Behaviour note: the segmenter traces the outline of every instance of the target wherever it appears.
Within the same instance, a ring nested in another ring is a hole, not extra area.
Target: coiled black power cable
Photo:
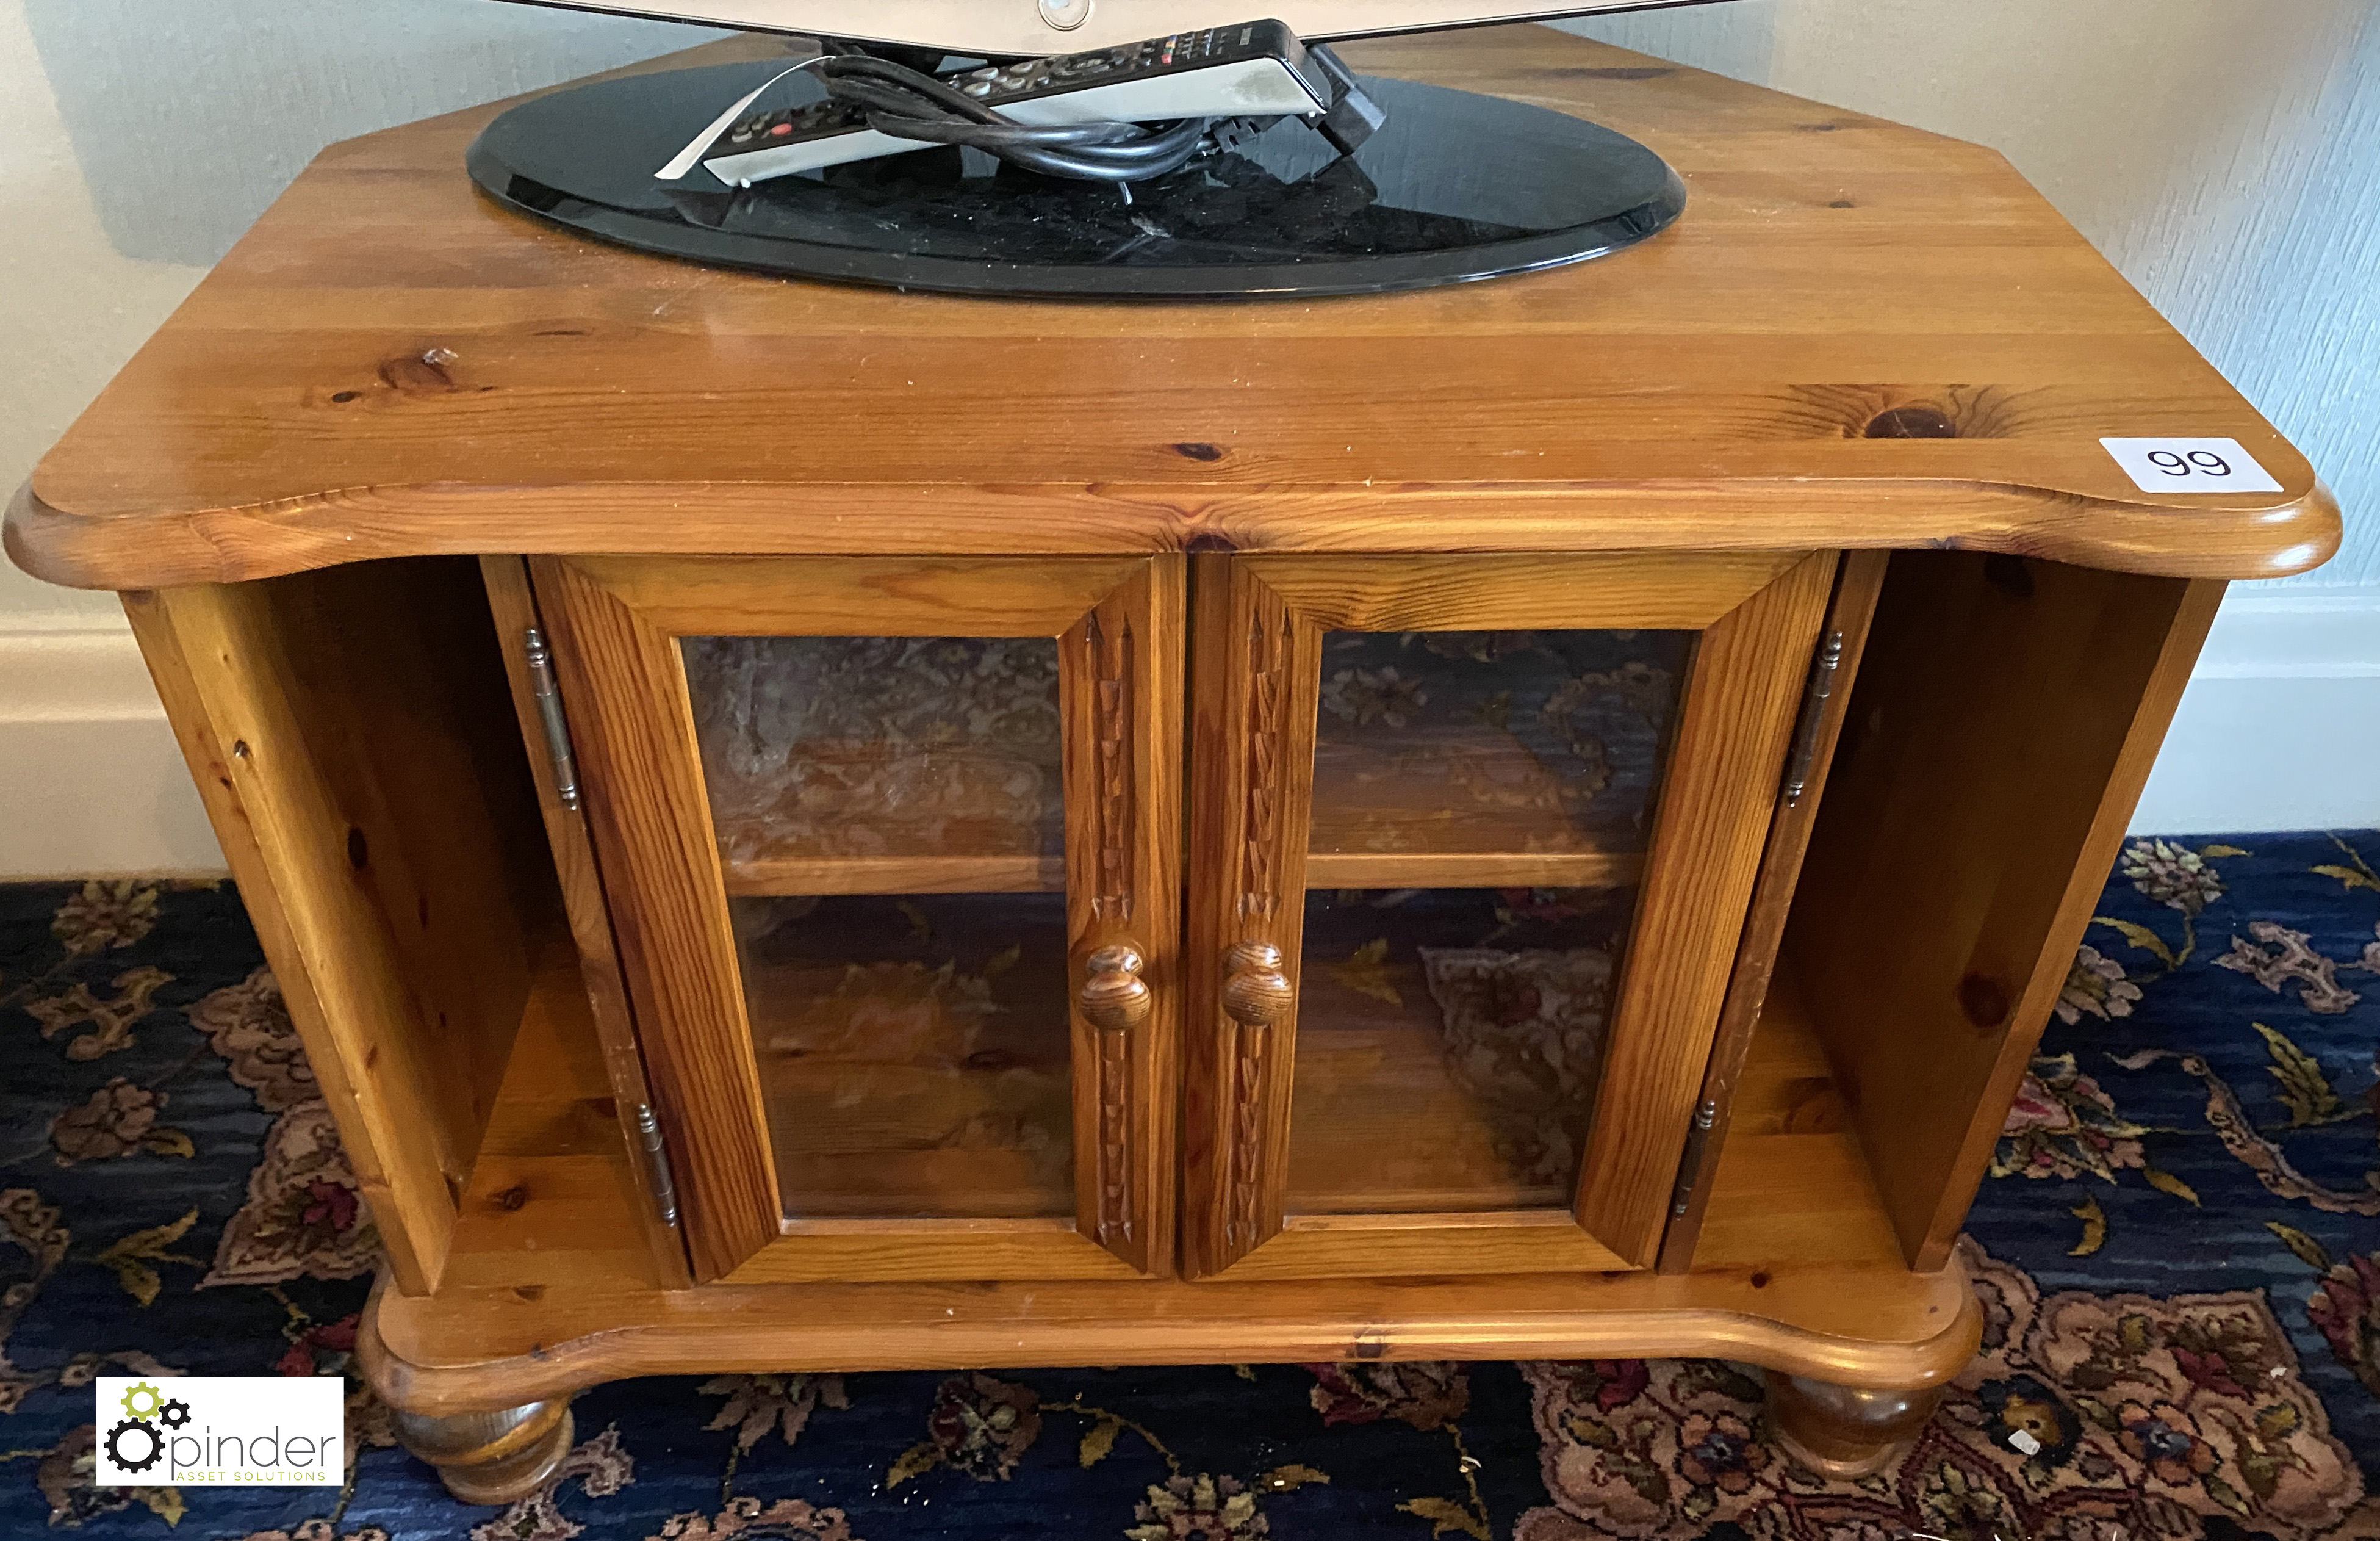
[[[897,139],[974,147],[1026,168],[1054,177],[1099,181],[1128,181],[1160,176],[1179,168],[1199,153],[1211,120],[1196,118],[1147,126],[1120,122],[1042,127],[1017,123],[934,77],[895,62],[859,54],[837,54],[820,60],[814,67],[832,99],[866,112],[869,128]]]

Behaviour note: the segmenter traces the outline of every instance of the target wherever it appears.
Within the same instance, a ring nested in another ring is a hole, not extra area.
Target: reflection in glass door
[[[781,1193],[788,1218],[839,1217],[984,1218],[1068,1215],[1074,1208],[1059,646],[1044,638],[689,637],[682,648]]]
[[[1577,1186],[1606,1037],[1693,634],[1685,631],[1550,630],[1382,634],[1331,631],[1323,637],[1285,1205],[1290,1214],[1482,1213],[1568,1208]]]
[[[1489,859],[1536,855],[1577,858],[1579,870],[1621,874],[1643,859],[1661,764],[1694,639],[1689,631],[1551,630],[1380,634],[1333,631],[1322,638],[1310,851],[1326,873],[1336,857],[1409,855]]]

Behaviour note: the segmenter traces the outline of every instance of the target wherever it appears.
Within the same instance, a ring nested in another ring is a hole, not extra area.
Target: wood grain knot
[[[350,389],[334,392],[330,398],[334,403],[343,404],[351,403],[361,398],[361,392]]]
[[[1828,384],[1808,383],[1789,386],[1775,395],[1769,432],[1785,435],[1852,439],[1953,439],[1964,441],[2033,436],[2053,428],[2054,421],[2027,408],[2028,394],[1995,385],[1975,385],[1933,382],[1841,382]]]
[[[1864,430],[1864,436],[1870,439],[1953,439],[1960,436],[1957,426],[1950,418],[1937,408],[1920,405],[1892,408],[1871,418]]]
[[[2006,1021],[2012,1004],[2006,987],[1998,981],[1983,974],[1968,973],[1960,980],[1956,993],[1961,1009],[1973,1026],[1985,1030],[1996,1029]]]
[[[1191,553],[1232,553],[1238,550],[1236,544],[1230,536],[1217,532],[1200,532],[1191,535],[1185,544],[1184,549]]]
[[[1830,202],[1828,206],[1832,209],[1840,210],[1847,210],[1858,207],[1857,203],[1853,200],[1847,198],[1840,198]]]
[[[1840,1092],[1830,1076],[1796,1079],[1785,1088],[1787,1109],[1780,1122],[1783,1131],[1793,1133],[1830,1132],[1845,1126],[1846,1113]]]
[[[1225,458],[1227,451],[1218,445],[1203,442],[1181,442],[1172,446],[1176,453],[1186,459],[1210,463],[1221,460]]]
[[[529,1191],[526,1183],[518,1183],[490,1194],[488,1203],[495,1209],[505,1212],[516,1212],[525,1206],[529,1197]]]
[[[459,360],[458,354],[442,347],[432,347],[417,355],[402,355],[384,360],[379,366],[378,376],[391,389],[412,392],[440,392],[456,389],[457,384],[447,367]]]
[[[1797,131],[1812,133],[1828,133],[1838,131],[1842,125],[1830,121],[1798,124],[1794,126]]]

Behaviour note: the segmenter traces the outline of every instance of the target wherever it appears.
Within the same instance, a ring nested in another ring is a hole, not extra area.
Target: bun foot
[[[435,1468],[448,1491],[460,1501],[477,1505],[505,1505],[533,1494],[549,1479],[574,1444],[575,1425],[565,1398],[487,1413],[435,1417],[395,1412],[395,1425],[398,1443],[412,1455]]]
[[[1895,1463],[1912,1445],[1942,1400],[1944,1388],[1940,1385],[1912,1391],[1878,1391],[1840,1387],[1769,1371],[1767,1376],[1768,1419],[1773,1439],[1789,1456],[1812,1471],[1833,1480],[1849,1480],[1871,1475]]]

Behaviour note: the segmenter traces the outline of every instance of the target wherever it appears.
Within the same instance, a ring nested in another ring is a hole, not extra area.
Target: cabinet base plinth
[[[1898,1461],[1941,1403],[1944,1388],[1939,1384],[1906,1390],[1850,1388],[1771,1371],[1767,1375],[1768,1412],[1772,1436],[1788,1455],[1815,1473],[1838,1481],[1872,1475]]]
[[[357,1353],[365,1378],[390,1406],[433,1420],[520,1409],[526,1397],[552,1402],[607,1381],[655,1375],[1025,1368],[1071,1365],[1722,1356],[1791,1375],[1906,1397],[1955,1377],[1980,1342],[1982,1314],[1962,1267],[1923,1275],[1881,1266],[1779,1266],[1772,1270],[1223,1283],[1191,1282],[708,1286],[680,1290],[614,1287],[589,1278],[574,1290],[540,1285],[455,1284],[428,1296],[401,1296],[382,1278],[361,1317]],[[407,1446],[443,1467],[462,1462],[408,1439]]]
[[[435,1468],[450,1494],[463,1502],[478,1505],[508,1504],[533,1494],[551,1477],[575,1442],[575,1425],[566,1399],[554,1399],[496,1411],[437,1416],[397,1411],[394,1421],[399,1444],[409,1453]]]

